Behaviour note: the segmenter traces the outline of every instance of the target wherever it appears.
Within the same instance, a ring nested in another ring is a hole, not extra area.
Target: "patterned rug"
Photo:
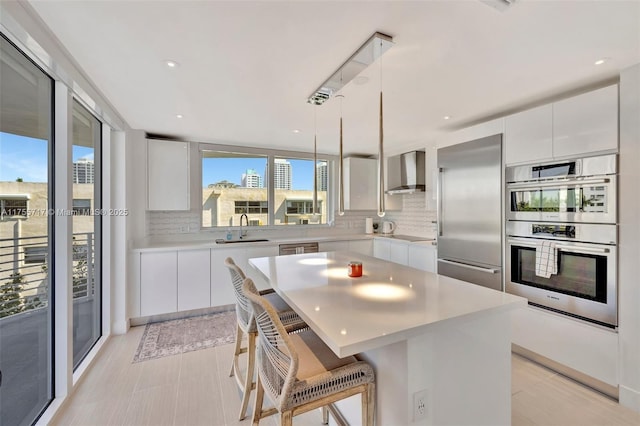
[[[235,311],[224,312],[162,322],[147,324],[134,358],[133,363],[204,349],[234,342],[236,327],[236,315]]]

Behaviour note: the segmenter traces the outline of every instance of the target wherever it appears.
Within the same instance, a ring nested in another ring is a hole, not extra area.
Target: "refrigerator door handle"
[[[437,228],[438,236],[443,236],[442,225],[443,220],[442,215],[442,184],[444,168],[438,168],[437,183]]]
[[[481,272],[492,274],[498,273],[500,271],[496,269],[481,267],[467,264],[455,261],[444,259],[438,259],[438,262],[440,262],[457,266],[474,270]]]

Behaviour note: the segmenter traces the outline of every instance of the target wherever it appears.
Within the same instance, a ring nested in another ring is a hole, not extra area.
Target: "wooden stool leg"
[[[375,384],[371,383],[366,385],[365,392],[361,395],[362,405],[362,424],[368,426],[373,426],[374,424],[375,395]]]
[[[254,386],[253,377],[254,377],[255,359],[255,350],[257,333],[251,331],[248,335],[247,362],[247,368],[245,374],[244,388],[239,417],[239,421],[244,419],[249,400],[250,393]]]
[[[259,422],[262,416],[262,410],[264,395],[264,391],[262,383],[259,374],[258,374],[256,386],[256,390],[254,402],[253,422],[253,426],[259,426]]]
[[[235,344],[234,356],[232,360],[231,371],[230,369],[229,377],[233,377],[234,375],[234,371],[237,365],[238,356],[241,354],[241,343],[243,331],[241,329],[239,325],[237,325]]]
[[[280,426],[292,426],[292,417],[293,419],[292,411],[286,411],[282,413],[281,412],[280,421]]]

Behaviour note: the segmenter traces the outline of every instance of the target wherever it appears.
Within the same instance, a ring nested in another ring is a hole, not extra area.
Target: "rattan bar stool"
[[[234,376],[243,395],[238,419],[242,421],[245,417],[251,391],[255,386],[254,378],[255,362],[255,354],[257,330],[249,300],[245,296],[242,286],[243,282],[246,277],[244,273],[235,263],[229,256],[225,261],[225,265],[229,270],[236,298],[236,307],[237,325],[235,347],[230,376]],[[274,307],[287,332],[294,332],[308,328],[305,322],[271,289],[260,292]],[[247,363],[244,378],[239,367],[239,355],[247,352]],[[247,347],[242,347],[243,333],[247,335]]]
[[[292,417],[327,405],[354,395],[361,394],[362,404],[362,425],[372,426],[374,421],[375,399],[375,384],[374,371],[370,365],[353,357],[338,358],[324,342],[310,329],[294,334],[288,334],[276,311],[267,298],[259,295],[251,278],[246,278],[243,284],[244,293],[249,299],[253,308],[258,331],[257,360],[258,379],[256,389],[253,419],[253,425],[258,426],[260,419],[280,412],[280,426],[292,426]],[[263,411],[263,401],[265,393],[275,407]]]

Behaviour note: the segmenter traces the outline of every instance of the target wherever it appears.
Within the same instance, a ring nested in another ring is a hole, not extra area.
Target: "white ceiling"
[[[317,108],[305,103],[308,96],[377,30],[393,37],[395,44],[381,60],[363,72],[370,80],[364,85],[348,84],[343,90],[345,153],[375,153],[378,134],[378,99],[380,87],[384,90],[384,122],[386,150],[390,152],[432,144],[438,132],[518,109],[550,97],[617,77],[619,71],[640,61],[640,1],[544,1],[520,0],[502,13],[476,0],[440,1],[277,1],[51,1],[29,2],[93,82],[132,128],[190,140],[300,150],[312,150],[315,108],[319,151],[337,154],[340,104],[336,98]],[[171,70],[163,62],[170,58],[181,65]],[[593,62],[602,57],[611,58],[598,67]]]

